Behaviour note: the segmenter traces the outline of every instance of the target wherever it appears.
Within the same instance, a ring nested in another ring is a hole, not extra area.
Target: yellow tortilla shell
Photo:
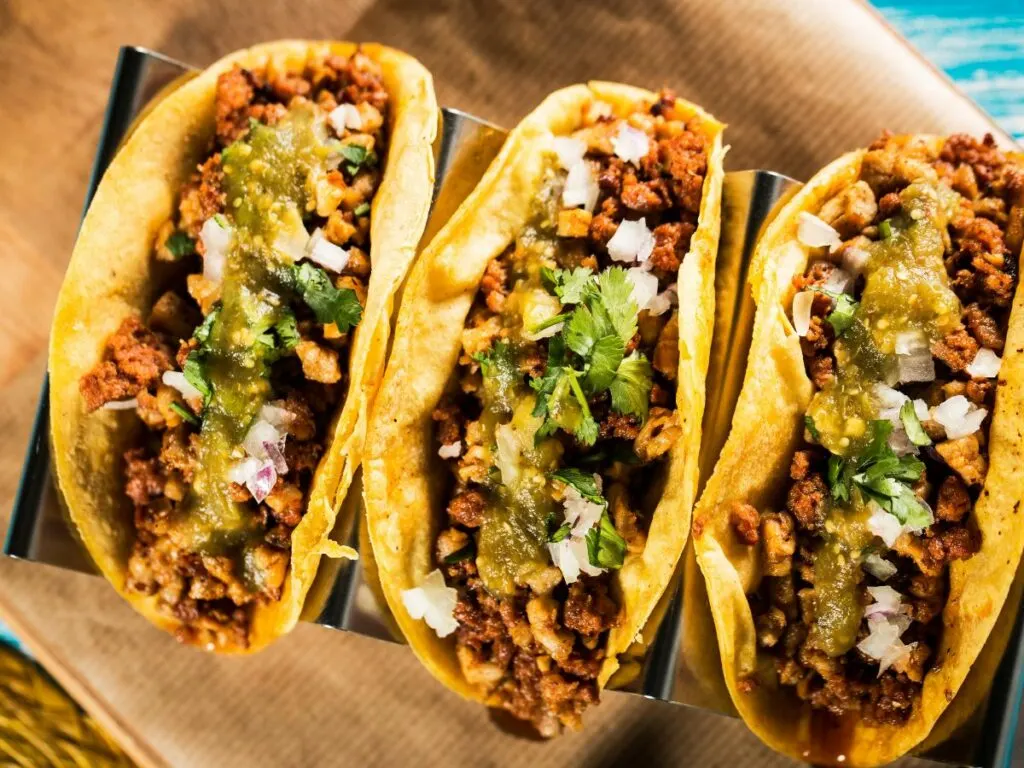
[[[372,418],[364,464],[364,492],[369,532],[384,594],[397,623],[419,658],[442,683],[468,698],[484,701],[487,692],[466,682],[456,658],[454,637],[440,638],[423,622],[409,617],[400,593],[419,585],[434,568],[433,545],[444,515],[443,481],[447,471],[436,456],[431,415],[457,366],[463,326],[488,262],[510,244],[526,224],[550,154],[546,151],[551,135],[567,135],[581,126],[583,107],[597,98],[611,104],[617,115],[628,114],[638,102],[655,100],[654,93],[625,85],[592,81],[555,91],[514,129],[477,187],[420,256],[404,292],[391,358]],[[680,100],[677,107],[687,115],[701,115],[710,150],[698,228],[679,272],[679,375],[676,404],[684,433],[671,451],[664,493],[654,512],[645,551],[628,555],[614,582],[624,619],[608,638],[608,656],[598,680],[602,687],[618,666],[617,655],[628,648],[645,624],[667,586],[686,541],[697,484],[704,391],[714,316],[714,281],[720,222],[723,169],[722,125],[695,105]]]
[[[349,364],[350,385],[343,407],[332,424],[328,446],[309,492],[307,512],[293,534],[290,570],[281,601],[254,609],[248,651],[256,651],[294,627],[322,556],[355,556],[350,549],[340,547],[328,538],[362,453],[369,410],[383,371],[394,297],[412,261],[428,215],[434,179],[433,141],[436,133],[438,111],[429,72],[411,56],[380,45],[338,42],[278,41],[228,55],[166,97],[139,124],[108,167],[85,218],[57,301],[49,356],[51,431],[56,477],[73,522],[98,569],[137,610],[160,627],[173,632],[179,622],[158,612],[155,600],[126,592],[126,566],[134,536],[131,505],[124,493],[122,454],[139,434],[135,415],[102,410],[87,414],[78,389],[79,379],[101,359],[107,339],[128,314],[148,316],[164,267],[151,258],[156,232],[177,208],[179,190],[203,156],[213,131],[216,77],[233,66],[300,68],[310,55],[330,52],[349,57],[358,49],[380,64],[391,100],[390,139],[384,174],[371,211],[371,274],[364,316],[355,334]]]
[[[809,250],[796,239],[799,212],[817,213],[825,201],[857,180],[865,153],[862,149],[845,155],[819,172],[783,209],[764,234],[755,251],[751,280],[757,311],[746,374],[728,440],[694,513],[694,543],[710,600],[724,675],[734,704],[749,727],[769,746],[794,758],[812,763],[869,766],[887,763],[919,746],[959,691],[994,626],[1014,578],[1024,542],[1024,529],[1016,518],[1024,491],[1024,438],[1024,292],[1018,291],[1013,305],[989,440],[989,473],[972,516],[983,536],[980,553],[950,566],[950,595],[943,614],[943,631],[934,666],[925,679],[921,699],[905,725],[877,727],[848,716],[838,729],[821,730],[825,721],[790,690],[778,684],[771,657],[761,652],[746,595],[756,588],[760,575],[760,548],[741,544],[729,525],[729,504],[738,499],[761,509],[781,506],[788,483],[788,467],[804,431],[803,418],[814,389],[805,372],[799,340],[786,313],[793,294],[792,279],[806,270]],[[753,677],[758,684],[748,692],[740,691],[739,682]],[[929,144],[941,146],[943,138],[927,137]],[[972,679],[972,684],[988,685],[988,680]]]

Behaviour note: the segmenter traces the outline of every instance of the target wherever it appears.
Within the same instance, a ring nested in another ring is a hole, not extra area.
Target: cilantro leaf
[[[179,415],[186,422],[196,426],[200,426],[201,422],[199,418],[190,410],[178,402],[175,401],[170,403],[170,409]]]
[[[804,421],[805,427],[815,441],[820,443],[820,434],[816,426],[812,417],[807,413],[804,417]]]
[[[605,326],[593,313],[590,308],[581,305],[573,311],[563,330],[566,344],[570,349],[581,357],[588,358],[599,337],[605,336]]]
[[[842,293],[837,295],[835,307],[826,319],[832,326],[837,337],[842,335],[855,321],[855,314],[860,305],[847,294]]]
[[[290,350],[296,346],[300,340],[300,336],[297,327],[295,315],[290,310],[286,310],[278,321],[274,324],[274,331],[281,342],[283,347]]]
[[[347,162],[358,166],[363,164],[367,159],[369,155],[367,148],[359,144],[351,143],[343,143],[338,146],[338,152]]]
[[[580,443],[586,446],[594,445],[598,436],[598,426],[592,415],[586,398],[579,384],[577,371],[571,369],[564,369],[566,378],[579,406],[581,415],[572,432]]]
[[[586,539],[590,563],[594,566],[611,569],[618,569],[622,567],[626,551],[626,543],[622,536],[618,533],[606,511],[602,515],[599,524],[594,526],[587,532]]]
[[[369,213],[370,209],[370,204],[366,202],[363,202],[356,207],[353,211],[353,216],[359,217]]]
[[[633,287],[625,269],[620,267],[612,267],[601,273],[598,279],[600,291],[600,297],[612,325],[624,343],[628,343],[636,333],[638,308],[632,297]]]
[[[177,230],[168,237],[165,242],[165,247],[177,260],[195,253],[195,241],[183,231]]]
[[[879,225],[879,232],[882,238],[886,240],[890,239],[892,236],[892,230],[891,221],[887,219],[882,221]]]
[[[584,381],[584,387],[590,393],[594,394],[608,389],[614,380],[618,369],[623,360],[625,349],[624,343],[618,335],[612,334],[599,338],[595,343],[591,351],[589,363]]]
[[[471,542],[459,550],[458,550],[450,554],[443,559],[443,563],[449,565],[458,563],[469,559],[473,557],[475,550],[473,543]]]
[[[652,369],[647,359],[640,352],[635,351],[621,362],[609,387],[611,395],[613,410],[624,415],[633,415],[642,421],[646,419],[649,405],[649,396],[652,386]]]
[[[187,381],[197,390],[202,394],[204,400],[204,404],[208,402],[212,395],[212,387],[209,381],[201,353],[193,349],[186,359],[182,371]]]
[[[565,522],[552,533],[550,535],[548,541],[552,543],[556,543],[561,541],[568,537],[572,528],[569,523]]]
[[[578,267],[568,270],[551,270],[543,267],[543,276],[552,286],[554,292],[559,298],[562,304],[566,305],[583,303],[585,297],[589,295],[592,285],[593,271],[588,267]]]
[[[930,445],[932,441],[923,428],[915,410],[914,402],[911,400],[907,400],[900,409],[900,418],[909,440],[916,446],[925,446]]]
[[[340,332],[344,332],[358,324],[362,315],[362,307],[355,292],[347,288],[337,289],[324,270],[307,262],[294,267],[294,278],[296,286],[306,304],[312,309],[318,321],[323,324],[334,323]]]
[[[550,477],[559,479],[564,483],[573,487],[579,492],[582,497],[593,503],[602,504],[607,504],[599,489],[594,474],[575,468],[568,467],[551,473]]]
[[[209,339],[214,324],[219,316],[221,309],[219,302],[204,319],[194,332],[193,336],[199,343],[201,350],[207,351],[208,347]]]

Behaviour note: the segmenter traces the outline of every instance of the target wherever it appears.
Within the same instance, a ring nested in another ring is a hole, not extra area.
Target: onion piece
[[[432,628],[439,637],[446,637],[454,632],[458,627],[458,623],[454,616],[454,612],[457,602],[457,591],[445,584],[444,577],[439,569],[434,569],[419,586],[401,592],[403,604],[410,617],[417,620],[424,620],[428,626]]]
[[[830,252],[836,249],[842,242],[838,232],[832,227],[816,216],[807,212],[799,212],[798,221],[797,239],[804,245],[811,248],[828,247]]]
[[[604,504],[592,502],[582,497],[576,488],[570,486],[566,486],[563,502],[565,521],[571,525],[570,535],[576,537],[584,537],[594,525],[598,523],[605,508]]]
[[[351,256],[348,251],[330,242],[324,237],[322,229],[318,228],[313,233],[306,244],[304,253],[305,257],[332,272],[341,273],[345,268]]]
[[[275,442],[268,441],[263,443],[263,448],[267,456],[267,459],[273,463],[276,472],[280,475],[286,474],[288,470],[288,466],[281,447]]]
[[[935,365],[925,335],[919,332],[904,332],[897,334],[895,342],[895,351],[897,355],[898,381],[904,383],[933,381],[935,377]]]
[[[848,272],[841,268],[837,267],[831,271],[831,272],[822,287],[826,291],[837,294],[846,292],[853,279],[852,275]]]
[[[792,306],[792,316],[794,329],[800,337],[804,337],[808,332],[810,324],[812,306],[814,300],[815,292],[811,291],[801,291],[794,296]]]
[[[970,435],[979,429],[987,414],[987,409],[976,408],[962,395],[957,395],[946,400],[931,410],[931,417],[942,426],[945,431],[947,439],[956,439]]]
[[[352,104],[345,103],[338,106],[327,115],[328,120],[339,136],[343,136],[345,129],[358,130],[362,129],[363,123],[362,118],[356,106]]]
[[[562,197],[563,205],[569,208],[581,206],[588,212],[592,212],[596,204],[600,191],[597,181],[590,163],[582,159],[570,166],[566,179]]]
[[[642,311],[648,308],[652,302],[658,298],[658,278],[653,274],[638,267],[632,267],[626,271],[626,276],[632,286],[631,297],[637,307],[638,311]]]
[[[865,250],[858,248],[851,247],[844,250],[842,256],[842,267],[854,276],[859,276],[870,259],[870,254]]]
[[[881,538],[888,548],[892,548],[895,542],[903,534],[903,526],[897,518],[887,512],[875,503],[871,501],[870,505],[872,512],[867,521],[867,527],[872,534]]]
[[[277,473],[273,461],[268,459],[257,463],[256,471],[249,474],[245,481],[245,485],[257,503],[261,503],[270,495],[277,481]],[[252,465],[245,465],[251,468]]]
[[[502,484],[508,487],[515,487],[518,483],[520,472],[520,463],[522,447],[518,436],[509,424],[499,425],[495,431],[495,437],[497,448],[496,462],[500,473]]]
[[[203,394],[189,382],[181,371],[169,370],[163,373],[161,379],[164,384],[175,389],[187,400],[198,399],[202,399]]]
[[[115,411],[126,410],[132,410],[138,407],[138,402],[137,398],[131,398],[129,399],[108,401],[101,407],[105,410]]]
[[[583,160],[587,150],[587,144],[582,140],[577,138],[567,137],[554,137],[552,143],[552,149],[556,156],[562,168],[568,170]]]
[[[894,564],[875,553],[871,553],[865,557],[862,562],[862,566],[865,571],[882,581],[886,581],[897,573],[898,569]]]
[[[462,446],[460,442],[449,444],[442,444],[438,450],[438,456],[443,459],[454,459],[459,457],[462,452]]]
[[[615,261],[632,262],[638,260],[645,263],[653,251],[654,243],[653,234],[646,224],[646,219],[632,220],[624,219],[619,225],[607,244],[607,249],[610,257]]]
[[[591,565],[589,558],[589,552],[585,538],[570,535],[558,542],[548,543],[548,549],[552,560],[552,564],[561,571],[566,584],[574,584],[578,579],[580,572],[590,576],[595,576],[604,573],[606,569]]]
[[[966,372],[974,378],[979,378],[984,379],[997,377],[1001,364],[1001,359],[993,350],[983,347],[979,349],[971,363],[966,368]]]
[[[649,153],[649,140],[646,133],[622,121],[617,132],[610,140],[615,154],[625,162],[636,165]]]
[[[673,283],[666,287],[665,291],[658,294],[649,302],[646,308],[649,314],[653,316],[658,316],[670,310],[672,306],[678,303],[677,284]]]
[[[259,416],[261,420],[268,422],[275,427],[279,429],[288,426],[294,422],[296,417],[295,414],[285,408],[268,403],[262,406]]]
[[[869,633],[857,646],[863,653],[879,662],[879,677],[892,665],[899,662],[915,648],[917,643],[904,644],[899,637],[905,629],[904,623],[909,623],[909,617],[905,617],[905,622],[899,622],[887,617],[873,616],[868,619]]]
[[[900,611],[902,600],[902,595],[890,586],[881,586],[877,587],[868,587],[867,591],[875,602],[865,608],[865,616],[869,617],[877,614],[888,615],[897,615]]]
[[[232,236],[232,229],[223,215],[218,214],[205,221],[200,231],[200,238],[204,245],[203,268],[203,278],[218,285],[223,279],[223,272]]]

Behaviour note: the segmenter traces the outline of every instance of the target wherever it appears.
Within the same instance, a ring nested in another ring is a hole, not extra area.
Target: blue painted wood
[[[989,113],[1009,133],[1024,140],[1024,2],[1017,0],[874,0],[875,5],[912,44],[953,79],[957,86]]]

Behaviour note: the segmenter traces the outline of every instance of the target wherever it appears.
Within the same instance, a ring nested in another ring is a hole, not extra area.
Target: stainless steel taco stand
[[[800,186],[796,181],[768,170],[728,172],[723,189],[723,231],[716,278],[717,310],[704,424],[702,480],[706,479],[726,437],[744,371],[753,316],[753,302],[746,287],[747,271],[756,237],[782,201]],[[622,690],[650,698],[732,714],[717,665],[717,651],[707,648],[710,618],[699,572],[689,549],[679,564],[676,589],[665,596],[650,627],[625,661],[617,682]],[[1021,587],[1016,583],[999,624],[1009,636],[1002,660],[990,653],[990,665],[976,664],[980,674],[991,674],[991,688],[971,717],[940,745],[930,745],[926,757],[955,764],[999,768],[1010,766],[1024,683],[1024,619],[1016,615]],[[48,433],[48,381],[44,382],[3,552],[7,556],[89,573],[94,569],[67,524],[50,473]],[[195,72],[189,66],[141,47],[121,48],[85,201],[86,208],[107,164],[146,107]],[[457,110],[441,109],[439,138],[435,146],[437,178],[424,242],[442,226],[479,179],[505,139],[505,130]],[[315,615],[304,617],[323,626],[393,641],[391,618],[377,601],[373,579],[365,574],[369,561],[358,525],[334,534],[363,552],[360,561],[325,562],[312,593]]]

